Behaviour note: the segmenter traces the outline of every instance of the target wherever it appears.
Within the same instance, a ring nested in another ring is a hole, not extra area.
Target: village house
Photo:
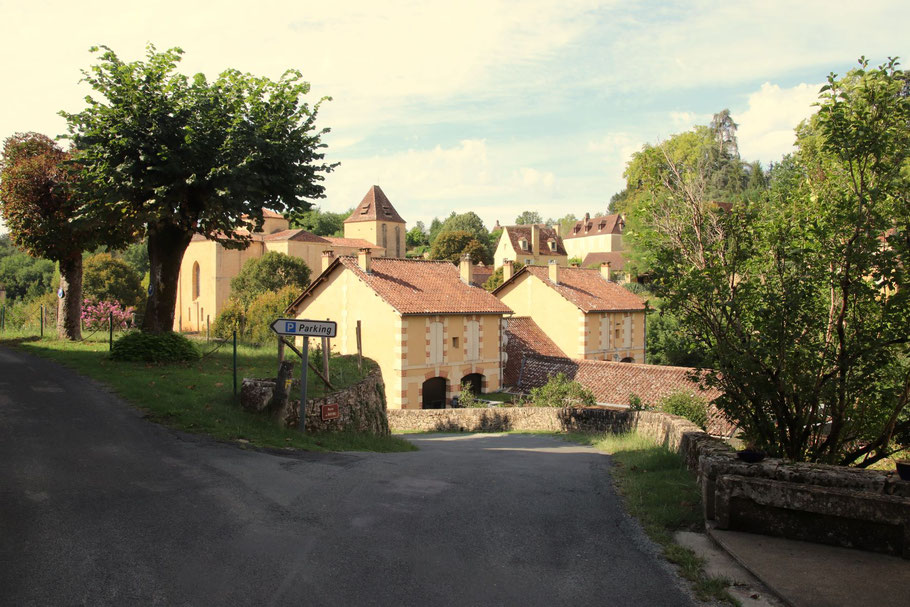
[[[605,264],[600,270],[560,266],[553,262],[546,267],[527,266],[512,275],[512,262],[506,261],[503,274],[504,282],[492,293],[519,316],[530,317],[564,354],[570,358],[633,362],[644,362],[646,338],[645,301],[611,280],[610,267]]]
[[[387,407],[391,409],[443,408],[460,393],[462,384],[469,384],[475,394],[499,390],[501,386],[501,337],[503,316],[512,311],[497,298],[473,285],[470,259],[464,259],[458,267],[447,261],[375,258],[367,247],[355,256],[335,257],[332,251],[325,251],[324,270],[287,310],[292,317],[335,321],[338,326],[337,337],[331,341],[332,349],[342,354],[357,353],[357,329],[359,325],[363,355],[378,362],[385,385]]]
[[[576,258],[584,260],[590,253],[603,253],[618,252],[623,250],[622,236],[625,225],[622,215],[614,214],[591,217],[587,212],[583,219],[574,224],[564,238],[564,247],[569,257]],[[590,263],[586,260],[582,264],[586,266]]]
[[[561,237],[555,229],[539,224],[505,226],[499,240],[494,256],[494,267],[502,267],[504,260],[518,261],[526,265],[547,265],[551,260],[555,260],[559,265],[567,265],[568,256]]]
[[[269,210],[263,209],[263,226],[251,234],[252,242],[245,250],[227,249],[218,242],[195,235],[184,254],[179,276],[174,329],[181,331],[204,331],[224,308],[230,296],[230,283],[248,260],[260,257],[271,250],[302,259],[310,269],[312,278],[320,271],[323,250],[332,250],[336,256],[356,254],[361,248],[370,247],[375,256],[403,253],[405,224],[378,185],[372,187],[344,223],[344,237],[325,237],[316,235],[301,229],[290,229],[289,221],[279,214]],[[372,239],[377,237],[381,242],[391,243],[391,251]]]

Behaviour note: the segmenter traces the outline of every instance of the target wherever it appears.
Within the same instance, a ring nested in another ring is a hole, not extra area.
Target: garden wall
[[[386,435],[390,433],[386,409],[384,386],[380,372],[377,367],[365,378],[358,383],[320,398],[307,399],[305,428],[307,432],[340,431],[350,431]],[[275,379],[263,379],[243,378],[241,390],[241,405],[250,411],[269,413],[278,418],[279,422],[289,427],[299,427],[300,415],[300,384],[298,379],[292,382],[288,391],[290,396],[286,407],[281,411],[269,411],[269,405],[275,386]],[[321,406],[337,403],[339,415],[337,419],[323,420]]]

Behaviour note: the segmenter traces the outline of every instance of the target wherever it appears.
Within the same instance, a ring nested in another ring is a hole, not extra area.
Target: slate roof
[[[517,385],[522,358],[526,355],[534,355],[566,358],[566,354],[543,331],[531,317],[512,317],[507,319],[505,349],[507,357],[504,369],[503,381],[505,385]]]
[[[507,286],[518,280],[531,279],[529,275],[536,277],[585,313],[615,311],[632,311],[645,310],[644,300],[616,283],[605,280],[598,269],[559,267],[558,284],[552,283],[549,278],[549,268],[541,266],[525,266],[493,292],[494,296]]]
[[[592,218],[588,217],[577,222],[565,237],[566,239],[608,234],[622,234],[624,223],[621,215],[617,214],[598,216]]]
[[[590,267],[596,264],[599,267],[602,263],[609,262],[613,271],[623,271],[626,263],[626,259],[625,254],[621,251],[603,252],[588,253],[585,257],[581,265],[584,267]]]
[[[372,221],[378,220],[391,222],[406,223],[397,212],[379,186],[373,185],[348,218],[343,222],[346,223]]]
[[[705,398],[709,403],[721,395],[720,391],[714,388],[703,389],[690,378],[695,368],[562,358],[532,354],[526,354],[520,368],[520,376],[513,385],[524,392],[547,383],[552,376],[559,373],[584,385],[593,392],[599,404],[628,406],[631,393],[638,396],[644,405],[655,406],[664,398],[676,392],[688,392]],[[707,431],[714,435],[732,436],[736,429],[714,406],[710,404]]]
[[[507,314],[513,311],[491,294],[480,288],[471,286],[461,281],[458,267],[447,261],[437,261],[375,257],[371,258],[371,270],[368,275],[359,267],[357,256],[340,256],[288,307],[288,312],[294,312],[301,302],[310,295],[321,281],[341,266],[352,272],[401,315],[444,314]]]
[[[539,249],[537,255],[567,255],[562,239],[554,229],[543,225],[538,225],[539,231]],[[532,246],[532,225],[521,225],[519,226],[507,226],[503,229],[509,237],[513,249],[517,255],[524,250],[520,246],[519,242],[523,237],[528,243],[528,247]],[[551,239],[556,241],[556,250],[551,252],[548,243]]]

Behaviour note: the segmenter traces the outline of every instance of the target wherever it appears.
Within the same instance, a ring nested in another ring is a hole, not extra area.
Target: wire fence
[[[58,312],[56,307],[37,303],[23,304],[8,304],[4,302],[0,306],[0,339],[24,338],[33,337],[52,337],[57,335]],[[136,328],[135,318],[117,321],[111,313],[107,318],[99,319],[86,323],[84,319],[80,319],[81,341],[87,341],[99,334],[106,334],[111,340],[115,334],[120,334]]]

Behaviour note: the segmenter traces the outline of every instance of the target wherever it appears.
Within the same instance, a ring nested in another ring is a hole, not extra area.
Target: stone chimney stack
[[[603,262],[600,267],[601,274],[605,280],[610,281],[612,280],[611,263],[609,262]]]
[[[531,252],[534,256],[538,255],[540,248],[540,226],[537,224],[531,224]]]
[[[508,281],[513,275],[513,261],[506,258],[503,262],[503,282]]]
[[[460,277],[463,282],[469,285],[472,283],[472,263],[469,255],[465,254],[460,258],[459,267]]]
[[[358,265],[365,273],[370,274],[371,272],[371,248],[360,248],[358,255]]]
[[[322,262],[321,266],[323,273],[329,266],[334,260],[335,256],[334,251],[330,249],[322,251]]]
[[[554,259],[549,261],[548,267],[549,277],[550,281],[557,286],[559,283],[559,266],[556,259]]]

